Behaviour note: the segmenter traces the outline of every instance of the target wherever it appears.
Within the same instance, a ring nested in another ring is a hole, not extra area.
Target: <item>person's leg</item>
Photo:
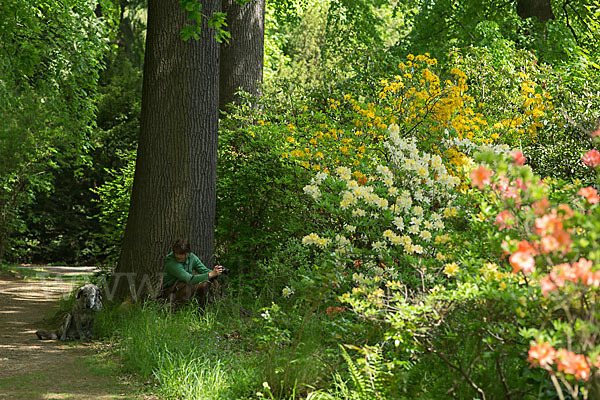
[[[193,286],[189,285],[184,282],[178,282],[173,293],[174,295],[173,302],[179,304],[183,303],[187,301],[191,298],[193,292],[192,290]]]
[[[211,282],[206,282],[196,285],[194,285],[194,290],[193,295],[197,300],[199,304],[200,307],[204,307],[206,305],[209,293],[211,290],[212,286]]]
[[[191,300],[194,296],[197,299],[200,306],[204,307],[209,297],[213,298],[218,293],[220,286],[216,280],[211,280],[211,281],[193,285],[189,285],[182,282],[178,283],[174,293],[174,302],[181,303]]]

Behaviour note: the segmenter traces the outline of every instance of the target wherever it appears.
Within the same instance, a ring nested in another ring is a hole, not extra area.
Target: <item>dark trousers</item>
[[[210,296],[212,297],[219,290],[219,285],[215,278],[214,280],[193,285],[190,285],[184,282],[177,282],[162,292],[160,297],[164,298],[171,302],[179,304],[186,302],[194,298],[196,298],[200,306],[204,306]]]

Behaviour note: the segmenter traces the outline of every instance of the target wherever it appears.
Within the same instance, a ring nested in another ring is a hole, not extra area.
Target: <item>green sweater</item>
[[[166,256],[163,281],[163,288],[167,288],[174,284],[177,281],[184,282],[191,285],[209,281],[209,273],[212,271],[206,267],[194,253],[190,253],[184,262],[178,262],[175,258],[173,251]],[[197,274],[192,274],[193,270]]]

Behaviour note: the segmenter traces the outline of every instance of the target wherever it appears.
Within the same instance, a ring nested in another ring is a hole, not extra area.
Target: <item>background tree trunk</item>
[[[216,176],[218,113],[218,45],[211,30],[206,26],[207,18],[203,18],[201,39],[184,42],[179,35],[186,22],[186,17],[178,0],[148,0],[148,23],[143,81],[141,126],[131,202],[120,258],[111,287],[114,292],[107,295],[122,298],[131,297],[136,301],[157,293],[163,275],[164,257],[177,238],[189,238],[193,250],[209,268],[213,265],[216,188]],[[202,13],[208,17],[220,9],[220,0],[202,0]]]
[[[231,37],[228,44],[222,44],[220,51],[219,109],[224,111],[227,104],[237,101],[235,93],[239,88],[258,96],[262,93],[260,86],[263,80],[264,34],[265,6],[265,0],[253,0],[242,7],[233,0],[222,0],[222,9],[227,15],[226,20]]]
[[[553,13],[551,5],[550,0],[517,0],[517,13],[520,17],[524,19],[532,17],[536,17],[540,22],[545,22],[551,19],[554,19],[555,17]]]

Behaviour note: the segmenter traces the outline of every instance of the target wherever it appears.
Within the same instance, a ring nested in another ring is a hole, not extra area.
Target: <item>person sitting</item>
[[[160,297],[179,304],[192,299],[196,298],[201,306],[204,306],[210,291],[214,291],[218,286],[216,278],[223,273],[224,268],[219,265],[215,266],[212,270],[206,267],[196,255],[191,252],[190,246],[188,240],[183,239],[179,239],[174,244],[170,253],[165,258],[165,263],[163,281],[163,286]]]

